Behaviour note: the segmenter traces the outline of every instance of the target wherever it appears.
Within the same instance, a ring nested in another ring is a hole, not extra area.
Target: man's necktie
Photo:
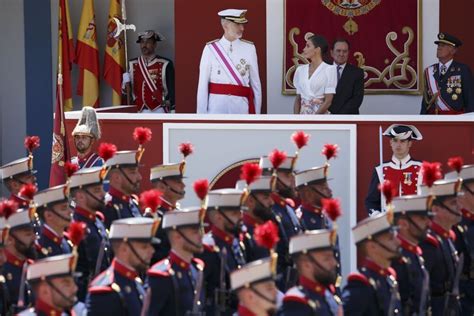
[[[337,82],[339,82],[341,75],[341,68],[342,68],[339,64],[337,67]]]

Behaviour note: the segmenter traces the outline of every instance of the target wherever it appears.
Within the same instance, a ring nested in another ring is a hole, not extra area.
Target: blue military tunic
[[[309,315],[321,315],[323,316],[342,315],[341,301],[334,293],[334,288],[331,289],[315,281],[310,280],[300,275],[299,281],[297,286],[293,287],[287,291],[283,299],[283,303],[278,313],[279,316],[291,316],[296,315],[300,316]]]
[[[46,224],[41,225],[41,232],[36,242],[37,251],[39,259],[57,255],[68,254],[72,252],[72,245],[64,236],[60,236]]]
[[[461,223],[454,228],[456,235],[456,239],[455,244],[458,251],[464,255],[463,271],[461,275],[460,286],[460,295],[462,315],[474,315],[474,213],[464,209],[462,210],[463,216]]]
[[[329,226],[330,224],[326,217],[323,213],[321,208],[319,207],[303,203],[296,212],[301,214],[301,224],[304,230],[314,230],[330,228]]]
[[[135,197],[124,194],[118,190],[112,187],[110,187],[109,191],[106,195],[105,199],[107,203],[105,209],[104,208],[105,224],[106,228],[109,229],[113,221],[118,219],[136,217],[141,217],[141,213],[139,208],[137,199]]]
[[[193,311],[194,304],[195,292],[199,278],[199,274],[203,274],[204,264],[202,260],[194,258],[190,264],[181,258],[171,250],[169,257],[162,260],[151,267],[148,271],[148,289],[146,302],[146,315],[153,316],[163,315],[176,316],[185,315],[189,312]],[[197,304],[199,312],[204,311],[200,309],[205,306],[204,291],[202,288],[200,297]]]
[[[81,273],[81,276],[77,278],[78,291],[77,296],[80,301],[84,301],[87,293],[87,289],[91,280],[97,273],[104,271],[109,266],[112,259],[112,251],[105,227],[97,212],[93,213],[77,206],[74,212],[74,220],[85,223],[86,227],[86,233],[83,241],[79,244],[78,253],[79,254],[77,264],[76,271]],[[98,262],[99,253],[101,253],[102,259]]]
[[[103,159],[97,154],[92,152],[87,155],[87,156],[83,158],[79,158],[78,156],[75,156],[71,158],[71,162],[75,164],[79,165],[80,169],[82,169],[94,167],[99,167],[103,166],[104,162]]]
[[[422,257],[422,252],[421,248],[405,239],[401,235],[397,235],[401,243],[402,257],[398,260],[393,262],[392,267],[396,272],[399,289],[402,305],[404,315],[411,315],[424,313],[426,315],[429,304],[429,275],[424,265],[424,261]]]
[[[350,274],[346,285],[343,291],[342,298],[344,311],[344,315],[401,315],[402,311],[400,297],[396,280],[395,271],[391,268],[384,268],[379,266],[372,261],[366,260],[362,266],[359,273]]]
[[[243,222],[245,226],[246,232],[243,233],[243,240],[245,251],[245,256],[246,262],[250,262],[269,257],[270,253],[268,249],[260,246],[257,244],[254,238],[254,234],[255,228],[258,224],[256,219],[248,214],[249,213],[244,213],[243,218]]]
[[[14,255],[7,250],[5,250],[5,255],[7,260],[3,266],[3,276],[5,277],[9,305],[14,307],[12,308],[15,312],[19,310],[17,307],[18,302],[22,276],[23,267],[26,261],[19,258]],[[30,293],[29,288],[25,281],[24,292],[24,306],[27,307],[30,302]],[[32,262],[31,260],[28,260],[28,264]]]
[[[447,231],[433,221],[431,227],[432,234],[427,237],[424,241],[420,243],[423,253],[423,257],[425,261],[425,266],[430,276],[431,305],[432,315],[444,315],[444,307],[455,312],[451,315],[458,315],[459,311],[459,303],[457,298],[450,295],[455,277],[455,273],[458,257],[452,240],[455,236],[453,231]],[[446,298],[449,297],[448,307],[445,306]]]
[[[118,315],[128,315],[133,316],[141,314],[145,292],[142,282],[136,271],[126,266],[116,259],[114,259],[110,267],[95,278],[89,288],[86,300],[87,311],[89,316]]]

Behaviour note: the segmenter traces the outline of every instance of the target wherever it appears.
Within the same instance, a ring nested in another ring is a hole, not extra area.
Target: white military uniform
[[[224,70],[209,46],[210,42],[204,48],[200,64],[200,72],[197,96],[197,113],[226,114],[249,114],[249,108],[248,101],[246,97],[222,94],[217,94],[209,93],[209,83],[226,84],[233,84],[228,75]],[[260,114],[261,108],[262,93],[258,67],[256,49],[253,43],[243,40],[238,39],[232,42],[223,37],[213,42],[218,42],[223,49],[225,54],[229,57],[240,74],[244,86],[251,87],[253,91],[255,108],[256,114]]]

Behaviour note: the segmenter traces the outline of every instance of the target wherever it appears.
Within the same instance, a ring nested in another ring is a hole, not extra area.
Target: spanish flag
[[[59,0],[58,21],[58,65],[61,64],[62,70],[63,86],[62,91],[63,89],[64,110],[69,111],[73,109],[72,100],[72,84],[71,77],[72,63],[74,59],[74,49],[72,31],[69,13],[69,6],[67,0]]]
[[[97,107],[99,104],[99,59],[97,41],[97,34],[94,9],[94,0],[83,0],[82,12],[78,31],[77,44],[76,61],[80,69],[79,80],[77,90],[77,94],[83,96],[83,106],[90,106]]]
[[[110,0],[107,31],[107,38],[104,62],[104,79],[113,89],[112,105],[118,105],[122,104],[121,90],[122,76],[125,70],[125,46],[124,35],[123,31],[118,38],[114,38],[117,26],[114,18],[115,18],[122,22],[122,15],[121,0]]]

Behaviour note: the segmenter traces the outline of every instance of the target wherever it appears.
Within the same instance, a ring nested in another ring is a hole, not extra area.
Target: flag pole
[[[125,70],[127,74],[129,72],[128,53],[128,49],[127,32],[125,27],[124,32],[124,45],[125,51],[124,49],[125,57]],[[121,0],[121,7],[123,24],[126,25],[127,18],[126,11],[125,0]],[[131,101],[131,85],[127,83],[126,88],[126,97],[127,105],[130,105]]]
[[[382,174],[382,179],[384,179],[383,174],[384,173],[383,166],[383,136],[382,127],[380,124],[379,129],[379,156],[380,166]],[[381,200],[381,211],[382,213],[385,207],[384,198],[384,196],[382,190],[380,190]]]

